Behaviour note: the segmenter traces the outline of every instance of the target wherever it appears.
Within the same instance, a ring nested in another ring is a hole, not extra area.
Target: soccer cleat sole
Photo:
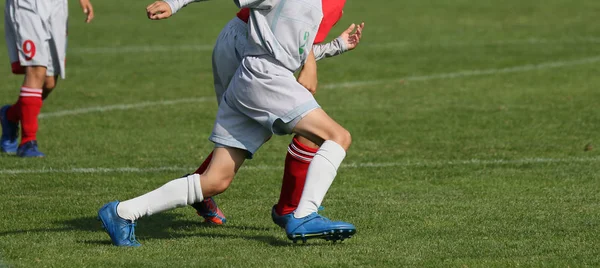
[[[297,243],[299,241],[306,243],[308,239],[314,239],[318,238],[323,239],[327,241],[337,242],[338,241],[343,241],[352,237],[356,233],[356,229],[344,229],[340,230],[335,230],[325,231],[321,233],[309,234],[292,234],[287,236],[293,243]]]

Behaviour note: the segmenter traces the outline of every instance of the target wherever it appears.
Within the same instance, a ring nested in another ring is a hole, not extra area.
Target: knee
[[[226,191],[230,185],[233,179],[233,177],[226,177],[219,180],[215,183],[214,191],[218,194],[222,193]]]
[[[233,176],[226,176],[222,175],[218,176],[211,176],[206,173],[202,175],[200,179],[202,187],[202,191],[205,197],[209,197],[217,195],[222,193],[226,191],[230,185],[233,180]]]
[[[56,81],[53,79],[46,79],[44,84],[43,89],[45,91],[51,92],[56,86]]]
[[[343,150],[348,150],[352,142],[352,138],[350,132],[343,128],[341,128],[335,132],[332,139],[331,140],[337,143],[345,149]]]
[[[42,99],[45,100],[53,90],[56,86],[56,79],[53,77],[47,77],[45,80],[43,87]]]

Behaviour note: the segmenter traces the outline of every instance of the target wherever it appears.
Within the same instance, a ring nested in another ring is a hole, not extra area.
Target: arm
[[[318,78],[317,80],[317,65],[315,57],[312,50],[311,51],[307,58],[305,63],[302,68],[299,74],[297,81],[303,86],[310,92],[314,95],[316,94]]]
[[[364,28],[364,23],[357,26],[353,24],[347,29],[337,38],[330,42],[325,44],[321,44],[313,45],[314,56],[317,61],[327,57],[331,57],[339,55],[347,51],[355,49],[358,45],[362,36],[362,31]]]
[[[157,20],[169,18],[171,16],[187,5],[193,2],[208,1],[206,0],[165,0],[163,1],[157,1],[151,4],[146,8],[148,17],[153,20]]]

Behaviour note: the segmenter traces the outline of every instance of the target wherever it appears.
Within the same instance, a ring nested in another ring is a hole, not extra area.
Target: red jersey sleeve
[[[318,30],[317,35],[314,42],[316,44],[322,43],[325,39],[334,25],[339,21],[342,16],[344,7],[346,0],[322,0],[323,19],[322,20]]]
[[[237,13],[237,17],[243,21],[247,23],[248,23],[249,18],[250,14],[250,9],[248,8],[243,8]]]

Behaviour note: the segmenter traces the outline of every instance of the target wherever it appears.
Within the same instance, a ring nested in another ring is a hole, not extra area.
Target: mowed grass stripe
[[[341,83],[327,84],[321,87],[331,89],[336,88],[349,88],[390,83],[400,83],[404,81],[425,81],[439,79],[450,79],[464,77],[488,75],[525,72],[530,71],[575,66],[600,62],[600,56],[570,61],[557,61],[538,64],[529,64],[505,68],[473,70],[455,72],[420,76],[414,76],[391,80],[374,80],[354,81]],[[161,105],[169,105],[200,102],[214,101],[214,97],[202,97],[200,98],[189,98],[150,102],[144,102],[129,104],[122,104],[105,106],[101,106],[60,111],[40,114],[39,118],[61,117],[65,116],[101,112],[99,113],[117,110],[123,110],[136,109]]]

